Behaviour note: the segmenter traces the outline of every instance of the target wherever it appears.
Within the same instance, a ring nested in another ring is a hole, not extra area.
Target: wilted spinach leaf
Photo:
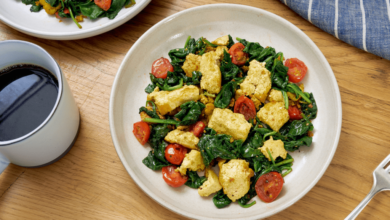
[[[226,194],[223,193],[223,190],[219,190],[221,191],[218,191],[216,195],[214,195],[213,200],[214,205],[218,208],[223,208],[229,205],[232,201],[228,198]]]
[[[159,146],[167,134],[169,133],[170,129],[169,129],[167,124],[156,124],[152,125],[151,133],[148,141],[152,148],[155,148]]]
[[[316,102],[312,93],[308,94],[309,93],[305,93],[309,98],[311,102],[312,103],[301,103],[301,108],[303,113],[311,120],[316,118],[318,109],[317,108]]]
[[[202,111],[205,107],[204,103],[191,101],[185,103],[180,106],[181,110],[176,115],[175,113],[175,117],[181,120],[180,125],[189,125],[193,124],[197,122],[202,112]]]
[[[220,70],[221,72],[223,84],[226,82],[230,81],[236,77],[241,71],[239,67],[232,63],[230,56],[230,55],[225,49],[224,51],[224,57],[222,61],[221,62]]]
[[[167,162],[166,163],[159,160],[153,152],[153,150],[151,150],[146,158],[142,160],[143,164],[147,166],[149,168],[153,170],[159,170],[166,166],[168,166],[171,164]]]
[[[198,146],[201,152],[205,166],[209,165],[213,159],[217,158],[228,159],[234,159],[238,158],[240,151],[241,146],[242,148],[242,140],[235,140],[234,142],[230,143],[231,136],[223,134],[218,134],[214,135],[208,134],[204,134],[200,139]]]
[[[237,85],[237,82],[233,81],[231,81],[229,82],[223,86],[220,92],[217,96],[214,102],[214,106],[217,108],[223,108],[221,109],[228,107],[232,98],[234,97]]]
[[[188,177],[189,177],[185,185],[189,186],[189,187],[197,189],[198,188],[207,180],[207,178],[203,176],[201,177],[200,178],[196,171],[188,171]]]

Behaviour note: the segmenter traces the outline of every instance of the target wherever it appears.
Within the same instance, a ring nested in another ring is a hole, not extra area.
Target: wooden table
[[[228,1],[206,0],[172,0],[162,1],[154,0],[141,13],[123,25],[107,33],[87,39],[74,41],[53,41],[36,38],[20,33],[0,22],[0,40],[18,39],[32,42],[41,46],[54,56],[64,72],[72,90],[81,113],[81,128],[79,136],[73,148],[63,159],[49,166],[31,169],[10,165],[0,177],[0,219],[185,219],[166,209],[147,196],[133,181],[124,168],[117,155],[111,139],[108,118],[108,111],[110,92],[118,67],[127,52],[139,37],[155,24],[166,17],[183,10],[200,5],[225,2],[249,5],[267,10],[288,20],[305,32],[317,45],[330,63],[339,84],[343,106],[343,124],[339,145],[333,160],[323,177],[311,191],[295,204],[269,219],[343,219],[353,210],[369,191],[372,185],[372,171],[390,152],[390,137],[388,133],[390,126],[390,61],[368,53],[344,43],[316,27],[301,17],[277,0],[232,0]],[[390,219],[390,192],[382,192],[377,194],[357,219]]]

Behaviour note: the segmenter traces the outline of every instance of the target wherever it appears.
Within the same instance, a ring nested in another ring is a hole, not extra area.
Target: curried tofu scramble
[[[134,123],[133,133],[141,144],[149,143],[151,150],[142,162],[151,170],[162,170],[164,182],[173,187],[180,187],[184,185],[198,190],[199,196],[206,197],[211,196],[216,208],[223,208],[234,202],[245,208],[253,206],[257,199],[252,199],[257,195],[261,201],[268,203],[274,201],[282,190],[285,176],[292,171],[293,159],[289,153],[297,150],[302,146],[311,146],[314,128],[311,122],[317,115],[317,107],[313,94],[304,91],[304,86],[301,82],[307,72],[307,68],[303,61],[296,58],[285,59],[282,52],[277,53],[273,47],[264,47],[257,43],[238,38],[236,44],[230,35],[225,35],[210,42],[202,37],[197,40],[189,36],[183,48],[173,49],[168,52],[169,59],[161,57],[152,64],[150,76],[151,82],[146,88],[147,98],[146,105],[139,109],[141,121]]]

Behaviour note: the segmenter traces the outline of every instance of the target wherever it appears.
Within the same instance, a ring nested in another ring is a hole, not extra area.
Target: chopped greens
[[[251,175],[249,189],[246,194],[237,200],[238,204],[244,208],[248,208],[256,204],[256,200],[251,201],[257,195],[256,188],[256,183],[261,176],[270,172],[279,172],[283,178],[291,172],[294,160],[287,151],[292,152],[298,150],[302,146],[310,147],[313,140],[312,136],[314,127],[310,120],[317,118],[318,109],[313,94],[302,91],[299,85],[289,82],[288,69],[284,64],[284,54],[271,47],[264,47],[257,42],[250,42],[244,39],[236,38],[237,41],[245,46],[243,52],[248,54],[239,66],[233,63],[231,54],[227,50],[223,50],[223,58],[218,61],[221,74],[221,86],[219,94],[212,94],[200,88],[200,92],[204,97],[200,100],[187,101],[180,105],[174,112],[164,115],[165,120],[160,114],[156,105],[151,101],[147,101],[146,106],[139,109],[144,121],[150,123],[151,130],[149,142],[153,149],[143,161],[146,166],[153,170],[158,170],[165,166],[171,165],[165,157],[165,151],[167,144],[164,139],[168,132],[178,126],[187,131],[193,131],[200,121],[207,125],[210,119],[206,112],[210,106],[217,108],[235,110],[234,105],[236,94],[236,90],[240,89],[240,85],[246,78],[249,65],[251,61],[256,60],[263,63],[266,69],[270,72],[271,88],[281,92],[278,102],[283,102],[282,108],[286,113],[290,106],[296,106],[301,113],[302,119],[292,121],[292,117],[286,118],[286,123],[277,131],[272,130],[269,125],[262,123],[257,115],[249,121],[252,125],[246,140],[235,140],[229,135],[225,134],[216,128],[216,130],[209,127],[202,128],[197,146],[202,159],[198,159],[209,169],[222,159],[227,163],[231,160],[236,159],[245,160],[253,172]],[[168,71],[166,79],[158,78],[150,74],[151,83],[145,88],[145,92],[152,93],[157,88],[164,91],[171,91],[187,85],[194,85],[200,87],[202,75],[207,76],[206,72],[202,73],[197,70],[193,71],[191,77],[188,76],[188,68],[182,68],[188,54],[202,55],[207,52],[216,50],[217,46],[201,36],[198,40],[189,36],[185,42],[183,48],[171,49],[168,54],[173,68],[173,72]],[[206,187],[211,181],[203,185],[208,179],[204,176],[199,176],[198,172],[188,168],[186,185],[192,188]],[[227,207],[232,201],[222,189],[215,193],[212,200],[217,209]],[[269,148],[274,145],[285,149],[279,155]],[[229,42],[224,41],[228,49],[235,45],[232,36],[228,35]],[[261,109],[268,102],[268,101],[256,104],[256,108]],[[244,94],[252,98],[254,94]],[[266,142],[267,148],[262,148]],[[145,113],[149,116],[145,118]]]
[[[117,15],[124,7],[127,8],[133,6],[136,2],[133,0],[112,0],[111,4],[106,11],[99,7],[98,4],[93,1],[89,0],[45,0],[45,4],[46,4],[53,8],[46,12],[49,14],[53,14],[55,13],[58,18],[71,18],[74,22],[80,29],[82,28],[76,16],[84,16],[88,17],[93,20],[102,17],[107,17],[110,19],[114,19]],[[22,4],[31,5],[30,12],[38,12],[42,9],[42,5],[41,1],[33,0],[22,0]],[[59,9],[56,8],[60,5]],[[104,4],[103,2],[99,4]]]

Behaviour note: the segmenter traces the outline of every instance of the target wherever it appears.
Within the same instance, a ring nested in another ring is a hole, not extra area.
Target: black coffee
[[[18,138],[27,134],[39,126],[48,116],[53,109],[58,95],[58,81],[55,76],[45,69],[38,66],[27,64],[21,64],[9,67],[0,71],[0,141],[5,141]]]

